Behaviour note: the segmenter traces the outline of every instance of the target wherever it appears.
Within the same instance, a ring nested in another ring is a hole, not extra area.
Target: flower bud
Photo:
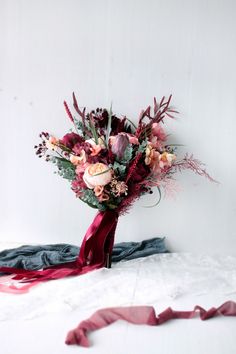
[[[122,158],[126,149],[129,144],[129,140],[126,134],[121,134],[123,133],[119,134],[112,139],[113,140],[112,144],[112,148],[111,149],[113,154],[114,154],[120,159]]]

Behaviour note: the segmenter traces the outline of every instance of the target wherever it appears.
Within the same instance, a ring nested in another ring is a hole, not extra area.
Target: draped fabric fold
[[[228,316],[236,316],[236,303],[232,301],[229,301],[217,308],[214,307],[208,310],[206,310],[199,306],[195,306],[192,311],[177,311],[173,310],[169,307],[158,315],[156,315],[154,307],[148,306],[138,306],[122,307],[101,309],[97,311],[89,318],[83,321],[74,329],[68,332],[65,343],[69,345],[79,345],[85,347],[89,347],[90,345],[88,337],[88,333],[105,327],[119,320],[123,320],[135,324],[144,324],[154,326],[160,325],[172,319],[190,319],[199,314],[201,320],[206,320],[219,315]]]
[[[88,229],[85,235],[76,261],[55,266],[41,270],[33,271],[22,269],[6,267],[0,267],[0,272],[10,275],[13,275],[12,280],[17,280],[21,283],[28,283],[20,287],[13,285],[5,285],[6,277],[2,277],[2,283],[0,277],[0,291],[14,293],[25,293],[33,286],[41,282],[51,280],[63,278],[68,276],[84,274],[92,270],[105,266],[107,255],[111,256],[114,240],[115,232],[118,220],[118,214],[114,211],[109,210],[102,212],[98,212],[89,228]]]

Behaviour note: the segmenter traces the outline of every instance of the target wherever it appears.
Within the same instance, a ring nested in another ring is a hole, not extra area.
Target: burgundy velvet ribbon
[[[98,212],[92,223],[88,229],[83,240],[77,260],[75,262],[67,263],[63,265],[56,266],[41,270],[33,271],[15,268],[4,267],[0,267],[0,272],[8,274],[14,275],[11,279],[20,281],[20,283],[30,283],[19,288],[13,285],[8,286],[2,283],[0,277],[0,291],[14,293],[25,293],[33,286],[41,282],[50,280],[59,279],[68,276],[84,274],[95,269],[105,266],[107,253],[111,256],[114,240],[115,232],[118,220],[118,214],[114,211],[108,210],[103,212]]]
[[[85,347],[89,347],[90,345],[88,337],[88,333],[105,327],[119,320],[123,320],[135,324],[144,324],[154,326],[160,325],[172,319],[190,319],[199,314],[201,320],[206,320],[219,315],[228,316],[236,316],[236,303],[232,301],[229,301],[217,308],[214,307],[206,310],[199,306],[195,306],[192,311],[176,311],[171,309],[170,307],[156,316],[154,307],[148,306],[140,306],[122,307],[101,309],[97,311],[89,318],[83,321],[74,329],[67,333],[66,344],[71,345],[79,345]]]

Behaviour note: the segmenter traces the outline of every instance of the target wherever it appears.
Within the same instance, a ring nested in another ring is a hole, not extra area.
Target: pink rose
[[[83,175],[85,170],[89,165],[88,163],[83,163],[85,164],[78,164],[76,167],[76,173],[79,177],[82,173]]]
[[[106,185],[111,182],[112,176],[112,172],[110,168],[106,165],[102,163],[96,163],[94,164],[90,164],[85,170],[83,177],[83,179],[88,188],[92,189],[96,187],[97,186],[102,186]]]

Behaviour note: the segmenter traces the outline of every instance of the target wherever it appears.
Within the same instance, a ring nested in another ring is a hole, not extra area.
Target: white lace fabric
[[[52,313],[69,312],[79,309],[94,311],[103,307],[133,305],[152,305],[181,298],[188,298],[192,296],[216,295],[225,296],[226,301],[231,294],[235,296],[236,292],[236,256],[214,255],[201,255],[181,253],[172,253],[168,254],[160,254],[128,261],[123,261],[112,265],[111,269],[105,268],[79,276],[43,283],[32,288],[29,293],[20,295],[0,293],[0,321],[20,319],[30,319]]]

